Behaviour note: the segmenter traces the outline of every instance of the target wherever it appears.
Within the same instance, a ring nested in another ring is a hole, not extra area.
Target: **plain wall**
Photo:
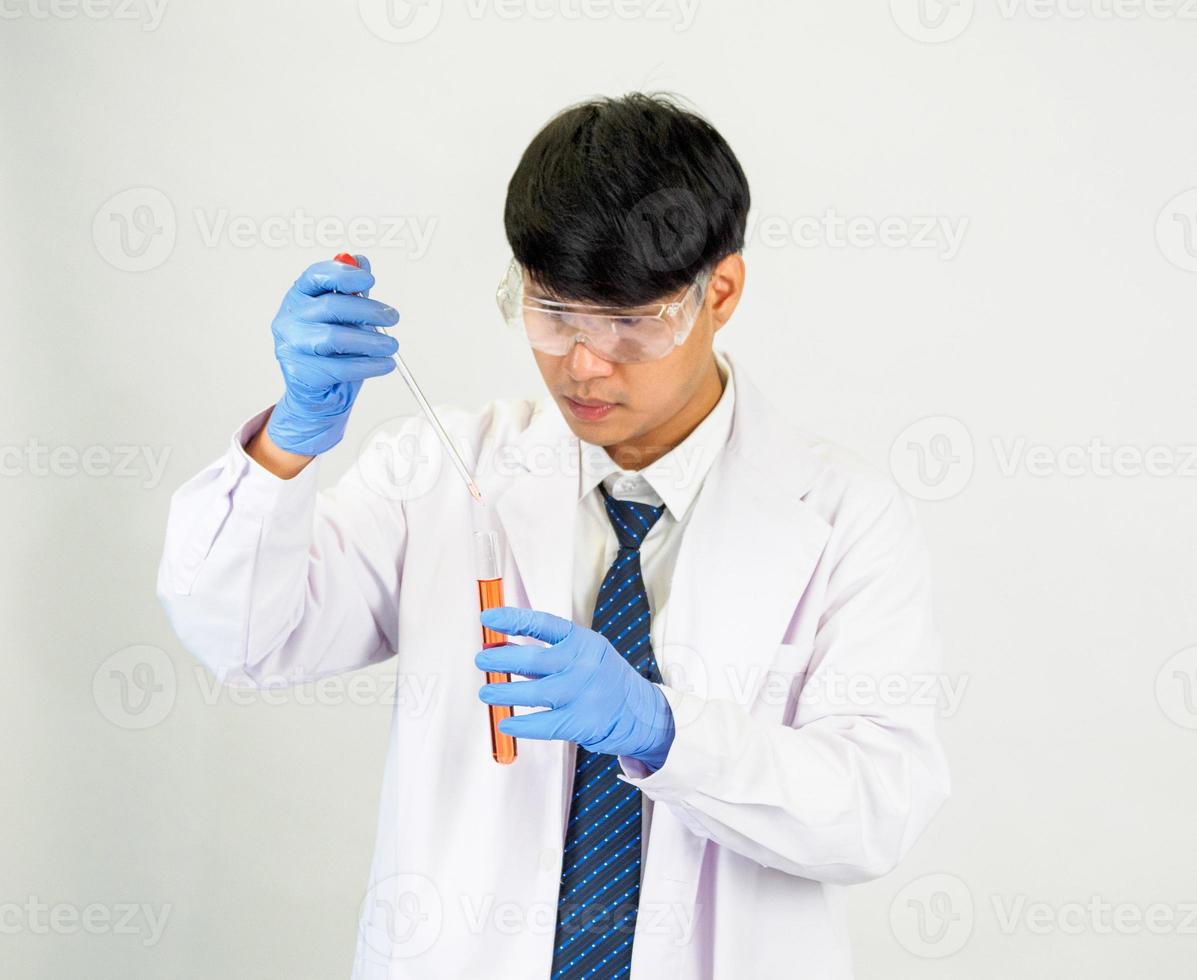
[[[4,531],[0,773],[0,973],[9,978],[321,978],[348,976],[373,839],[389,716],[386,667],[362,682],[268,700],[220,691],[175,639],[153,591],[170,493],[226,447],[233,428],[281,392],[268,325],[298,271],[344,246],[303,237],[304,215],[353,234],[378,276],[376,295],[401,308],[403,353],[436,402],[466,405],[541,391],[530,353],[500,324],[492,294],[508,258],[501,223],[505,185],[526,142],[554,111],[586,96],[665,88],[685,95],[721,129],[743,162],[753,193],[746,297],[720,339],[792,420],[885,466],[915,495],[932,552],[947,679],[961,698],[941,711],[955,794],[903,864],[886,878],[851,889],[851,928],[860,979],[1191,977],[1197,929],[1197,779],[1197,450],[1193,310],[1197,229],[1197,9],[1142,0],[856,4],[656,0],[427,3],[404,30],[379,2],[95,4],[6,0],[0,8],[0,284],[4,337],[0,459]],[[394,377],[366,385],[344,442],[322,462],[321,483],[333,482],[373,427],[415,409]]]

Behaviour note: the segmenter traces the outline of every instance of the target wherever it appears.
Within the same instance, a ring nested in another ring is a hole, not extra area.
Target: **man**
[[[576,105],[557,116],[530,143],[509,185],[504,222],[514,257],[498,293],[503,315],[526,334],[551,399],[494,401],[479,413],[447,412],[443,419],[482,485],[486,508],[474,502],[420,420],[376,438],[332,490],[316,493],[316,459],[339,441],[363,379],[391,371],[396,342],[374,329],[396,323],[397,311],[365,295],[375,283],[367,267],[318,261],[288,291],[272,328],[286,388],[278,403],[240,427],[228,452],[174,495],[158,591],[183,642],[226,683],[265,685],[308,680],[397,657],[397,671],[434,680],[432,704],[419,718],[395,712],[371,890],[363,914],[354,976],[554,978],[838,978],[851,976],[842,886],[884,874],[904,855],[949,792],[945,761],[934,734],[934,707],[912,696],[939,665],[927,557],[910,502],[884,474],[786,422],[712,338],[731,318],[744,288],[743,242],[750,191],[736,156],[710,124],[666,98],[637,95]],[[482,613],[482,624],[522,641],[481,650],[471,531],[481,522],[505,533],[507,607]],[[515,707],[500,727],[519,741],[514,764],[495,764],[481,702]],[[517,675],[511,683],[481,684],[480,669]]]

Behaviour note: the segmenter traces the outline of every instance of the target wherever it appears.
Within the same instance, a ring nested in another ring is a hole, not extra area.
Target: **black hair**
[[[540,287],[557,299],[622,306],[641,305],[672,294],[727,255],[743,248],[750,194],[745,174],[728,144],[708,121],[679,105],[676,95],[631,93],[618,98],[598,98],[569,107],[552,118],[528,145],[509,183],[504,214],[507,238],[515,257]]]

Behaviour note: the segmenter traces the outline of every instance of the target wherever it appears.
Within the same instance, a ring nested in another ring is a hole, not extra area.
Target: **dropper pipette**
[[[439,439],[466,485],[470,493],[478,502],[482,503],[482,494],[444,427],[405,363],[401,355],[397,353],[394,356],[398,371],[418,403],[425,417],[433,427]],[[348,253],[339,253],[333,258],[336,261],[356,267],[360,267],[355,257]]]

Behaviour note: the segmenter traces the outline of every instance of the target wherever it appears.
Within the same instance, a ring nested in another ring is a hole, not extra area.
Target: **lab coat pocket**
[[[779,644],[766,668],[751,711],[755,716],[788,724],[792,722],[808,671],[814,642],[808,640],[804,642]]]

